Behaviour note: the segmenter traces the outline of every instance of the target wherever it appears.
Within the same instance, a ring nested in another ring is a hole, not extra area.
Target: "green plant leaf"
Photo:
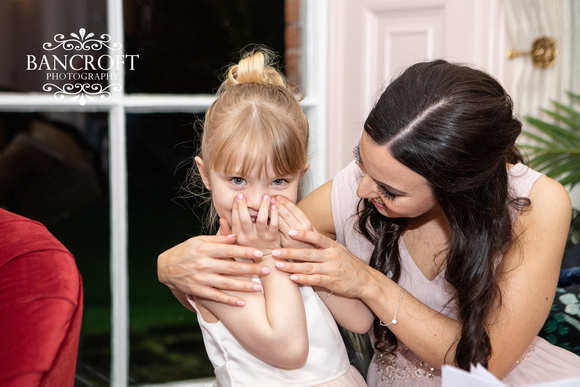
[[[580,146],[580,135],[572,131],[568,128],[564,128],[555,124],[549,123],[539,119],[533,117],[525,116],[526,121],[535,127],[543,134],[548,137],[553,141],[557,143],[568,145],[576,144]]]
[[[558,180],[563,185],[573,187],[580,181],[580,110],[556,101],[551,101],[555,110],[545,109],[538,109],[558,122],[552,123],[530,116],[525,116],[524,120],[537,129],[537,133],[523,130],[522,135],[534,141],[533,145],[524,144],[518,145],[528,153],[530,166],[547,175]],[[566,93],[576,102],[580,101],[580,95],[570,92]]]
[[[576,94],[570,91],[567,91],[566,94],[572,98],[577,100],[580,101],[580,94]]]
[[[578,128],[580,125],[580,111],[574,109],[560,103],[556,101],[551,101],[551,103],[561,110],[565,112],[568,116],[570,119],[574,120],[573,126],[572,124],[571,127]]]
[[[548,146],[550,146],[554,143],[545,139],[530,132],[524,131],[523,130],[522,135],[523,135],[538,142],[543,143]],[[526,144],[522,144],[521,147],[526,148],[530,148],[534,147],[534,146]],[[545,149],[541,147],[540,149]]]
[[[554,112],[546,109],[539,109],[548,115],[564,123],[574,130],[579,130],[580,128],[580,120],[565,116],[559,113]]]

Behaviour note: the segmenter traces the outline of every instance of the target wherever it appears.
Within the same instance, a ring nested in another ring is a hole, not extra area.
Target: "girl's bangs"
[[[211,157],[212,161],[210,168],[229,175],[235,175],[248,176],[256,167],[260,168],[258,172],[260,177],[267,172],[269,165],[272,166],[277,175],[281,176],[293,174],[301,170],[306,162],[306,150],[299,139],[285,136],[277,137],[271,136],[263,131],[257,130],[253,131],[232,131],[231,136],[216,147],[215,153],[224,157]],[[270,150],[268,153],[263,150]]]

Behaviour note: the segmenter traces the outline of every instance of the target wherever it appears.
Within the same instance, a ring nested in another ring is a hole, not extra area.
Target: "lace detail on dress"
[[[378,367],[378,372],[383,382],[393,383],[397,379],[427,378],[432,381],[435,376],[441,376],[441,371],[418,358],[409,348],[399,343],[395,353],[389,354],[380,353],[375,348],[376,360]],[[535,351],[535,345],[531,344],[525,351],[518,361],[516,361],[516,365],[530,356]],[[406,366],[400,366],[406,362]]]
[[[397,348],[394,353],[390,354],[379,353],[375,348],[376,360],[378,367],[378,372],[382,380],[392,384],[395,379],[427,378],[432,381],[435,376],[441,376],[440,370],[421,360],[407,347],[399,343]],[[401,365],[406,363],[406,366],[402,367]]]
[[[516,365],[517,365],[522,361],[529,357],[534,351],[535,350],[535,346],[534,344],[530,344],[526,349],[522,355],[519,360],[516,361]]]

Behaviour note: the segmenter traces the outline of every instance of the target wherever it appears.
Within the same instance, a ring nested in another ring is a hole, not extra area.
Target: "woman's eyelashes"
[[[388,190],[387,188],[380,184],[377,184],[378,189],[381,195],[390,200],[394,200],[398,195]]]
[[[377,182],[375,182],[379,191],[381,195],[389,200],[394,200],[398,195],[392,192],[391,191],[381,184]],[[360,156],[360,149],[358,145],[353,148],[353,155],[356,163],[364,174],[366,172]]]

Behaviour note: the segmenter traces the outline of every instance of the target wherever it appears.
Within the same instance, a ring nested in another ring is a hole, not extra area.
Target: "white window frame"
[[[111,363],[111,386],[128,386],[129,366],[129,308],[128,285],[128,248],[127,177],[127,162],[125,118],[127,113],[197,113],[206,111],[214,99],[213,95],[169,95],[147,94],[124,94],[124,70],[112,70],[123,87],[121,91],[113,92],[109,100],[96,99],[80,107],[78,102],[64,99],[58,100],[48,93],[0,93],[0,111],[107,112],[109,117],[110,200],[111,204],[110,215],[111,240],[110,251],[110,269],[112,322],[111,341],[112,358]],[[326,181],[326,146],[327,140],[326,115],[327,97],[326,93],[327,71],[327,0],[301,0],[303,42],[302,47],[303,59],[301,65],[303,77],[302,85],[306,96],[302,103],[310,123],[311,133],[311,187],[306,187],[306,192]],[[107,0],[108,33],[114,42],[124,42],[123,0]],[[114,54],[120,54],[118,49]]]

